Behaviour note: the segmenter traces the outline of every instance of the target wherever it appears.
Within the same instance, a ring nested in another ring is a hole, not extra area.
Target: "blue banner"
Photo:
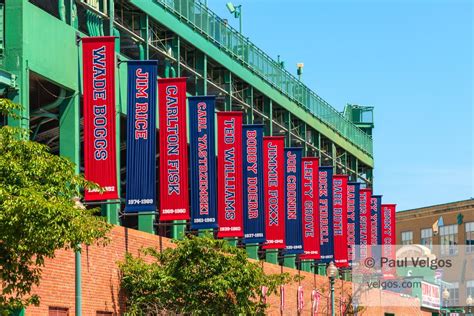
[[[382,216],[381,212],[382,199],[382,195],[373,195],[372,197],[372,201],[371,201],[373,204],[371,208],[371,218],[375,218],[375,219],[377,223],[377,245],[382,245]],[[372,221],[372,225],[374,225],[373,223]]]
[[[302,225],[302,196],[301,177],[302,173],[301,169],[302,163],[302,148],[285,148],[285,219],[285,233],[286,243],[285,254],[300,254],[304,252],[303,248]]]
[[[264,196],[263,159],[263,133],[264,125],[259,124],[257,125],[243,125],[243,191],[244,213],[244,243],[263,243],[265,240]]]
[[[126,172],[126,201],[125,212],[129,213],[136,212],[156,212],[156,119],[157,97],[157,61],[153,60],[127,62],[128,70],[127,123],[127,149]]]
[[[217,207],[216,180],[215,133],[215,96],[197,96],[188,98],[189,103],[190,155],[190,172],[191,202],[191,229],[210,229],[217,228]]]
[[[359,254],[356,252],[359,248],[360,242],[360,228],[359,230],[360,222],[360,183],[354,182],[348,182],[347,192],[348,196],[347,211],[348,220],[347,224],[348,234],[348,245],[349,249],[348,256],[350,263],[354,259],[359,258]]]
[[[332,195],[333,187],[332,183],[333,173],[333,166],[324,166],[319,168],[319,202],[320,210],[319,208],[320,216],[320,243],[321,263],[328,263],[334,260],[333,228],[333,202]]]

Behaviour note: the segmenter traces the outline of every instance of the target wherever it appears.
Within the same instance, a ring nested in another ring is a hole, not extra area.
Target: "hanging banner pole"
[[[150,61],[127,61],[128,73],[127,134],[126,186],[126,200],[125,213],[131,213],[156,212],[156,108],[157,88],[156,84],[157,74],[157,61],[148,60]]]
[[[103,188],[104,192],[100,194],[99,190],[85,190],[85,201],[96,201],[118,199],[116,151],[115,76],[115,37],[86,37],[82,38],[83,68],[84,140],[84,156],[85,178],[90,181],[95,182]]]
[[[186,220],[190,219],[189,208],[188,165],[188,157],[186,127],[186,78],[163,78],[158,80],[159,113],[160,141],[160,221]]]
[[[217,222],[216,160],[215,151],[215,96],[195,96],[188,98],[189,105],[190,153],[191,211],[191,229],[214,229],[218,227]]]

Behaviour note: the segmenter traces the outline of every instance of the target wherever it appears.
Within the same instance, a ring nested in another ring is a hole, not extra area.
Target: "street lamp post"
[[[442,291],[442,296],[444,303],[445,309],[445,313],[447,316],[448,312],[447,307],[448,300],[450,296],[450,294],[448,290],[446,289],[448,288],[444,288],[443,293]]]
[[[337,268],[332,261],[331,261],[327,269],[327,276],[329,277],[330,281],[330,285],[331,305],[331,316],[335,316],[335,302],[334,287],[335,279],[337,275],[338,270]]]
[[[468,308],[468,315],[472,316],[472,311],[473,299],[471,295],[469,295],[466,300],[466,304]]]
[[[234,17],[239,19],[239,33],[242,34],[242,5],[233,6],[232,2],[228,2],[226,5],[230,13],[234,15]]]

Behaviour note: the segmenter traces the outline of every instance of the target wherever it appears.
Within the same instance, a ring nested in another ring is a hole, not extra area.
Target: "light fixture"
[[[236,9],[232,2],[228,2],[226,5],[230,13],[233,14],[236,10]]]
[[[448,292],[447,288],[445,288],[442,293],[442,296],[444,300],[448,300],[450,296],[449,290]]]
[[[298,63],[297,64],[297,71],[298,79],[301,80],[301,77],[303,73],[304,63],[300,63],[302,62]]]
[[[242,6],[240,5],[235,6],[232,2],[229,2],[225,4],[229,12],[234,15],[234,17],[239,19],[239,33],[242,33]]]
[[[332,261],[331,261],[327,269],[327,276],[331,278],[335,278],[337,275],[338,270],[337,268]]]
[[[471,294],[469,294],[469,295],[466,299],[466,304],[468,309],[467,311],[470,315],[472,311],[471,310],[472,305],[473,301]]]

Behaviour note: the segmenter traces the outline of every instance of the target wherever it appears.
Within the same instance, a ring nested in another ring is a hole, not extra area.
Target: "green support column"
[[[371,169],[367,170],[367,180],[370,181],[370,184],[368,184],[369,187],[373,187],[373,171],[374,170]]]
[[[291,143],[292,137],[291,139],[292,123],[292,119],[291,114],[290,112],[286,112],[286,118],[288,131],[287,136],[285,143],[286,143],[286,147],[291,147]]]
[[[237,245],[238,240],[235,238],[229,237],[231,238],[224,238],[228,243],[230,245],[236,247]]]
[[[149,34],[149,23],[148,16],[149,15],[145,14],[140,16],[140,29],[141,37],[145,39],[144,48],[144,55],[143,59],[148,60],[149,58],[149,44],[148,40]]]
[[[259,244],[255,244],[251,243],[250,244],[246,244],[246,250],[248,257],[253,259],[258,260],[259,259],[258,254]]]
[[[284,266],[289,268],[296,269],[296,255],[292,254],[287,254],[289,255],[285,255],[284,260]]]
[[[268,123],[268,127],[266,123],[265,125],[265,135],[268,136],[272,136],[273,134],[273,107],[272,100],[266,97],[264,97],[264,115],[265,113],[268,117],[269,122]]]
[[[20,309],[22,310],[14,310],[11,315],[14,316],[25,316],[25,309]]]
[[[181,75],[181,71],[180,52],[180,38],[178,35],[174,35],[176,36],[172,39],[171,48],[172,46],[173,56],[176,58],[177,62],[177,70],[176,68],[177,73],[177,77],[180,77]],[[206,71],[207,73],[207,69],[206,67]]]
[[[267,249],[266,252],[266,257],[265,261],[269,263],[276,264],[278,264],[278,253],[279,253],[277,249]]]
[[[306,156],[307,156],[308,152],[308,145],[306,139],[307,129],[307,125],[306,123],[302,121],[301,124],[301,135],[303,135],[302,139],[303,138],[304,139],[303,144],[303,155]]]
[[[25,10],[23,6],[27,5],[28,0],[12,0],[6,1],[4,14],[5,18],[5,33],[5,41],[8,45],[5,45],[5,63],[4,67],[16,76],[17,88],[19,90],[10,92],[8,96],[13,102],[21,104],[24,108],[17,112],[21,119],[8,118],[8,124],[11,126],[29,129],[29,74],[28,65],[23,56],[24,30],[23,24],[25,19],[28,19],[24,15]]]
[[[325,276],[326,274],[326,265],[324,264],[318,264],[317,269],[317,274],[320,275]]]
[[[321,151],[321,135],[318,131],[317,134],[317,144],[318,152],[318,156],[320,159],[320,165],[321,163],[322,154]]]
[[[199,95],[207,95],[207,55],[201,52],[197,52],[196,57],[196,71],[203,77],[201,78],[200,78],[196,76],[195,81],[196,79],[196,94]]]
[[[246,110],[245,116],[246,122],[246,124],[253,124],[254,118],[254,97],[253,88],[251,85],[249,88],[245,90],[245,102],[250,105],[250,108]]]
[[[302,260],[301,263],[301,270],[308,272],[312,272],[314,271],[313,264],[314,260]]]
[[[331,154],[332,162],[334,169],[335,174],[337,169],[336,170],[337,162],[336,164],[337,154],[336,145],[333,143],[331,143]]]
[[[354,157],[354,164],[355,176],[355,180],[353,181],[358,181],[358,169],[359,165],[358,163],[358,159]]]
[[[232,85],[232,73],[228,71],[225,71],[224,76],[224,82],[225,90],[227,91],[228,95],[225,96],[225,111],[232,111],[232,96],[233,92]]]

